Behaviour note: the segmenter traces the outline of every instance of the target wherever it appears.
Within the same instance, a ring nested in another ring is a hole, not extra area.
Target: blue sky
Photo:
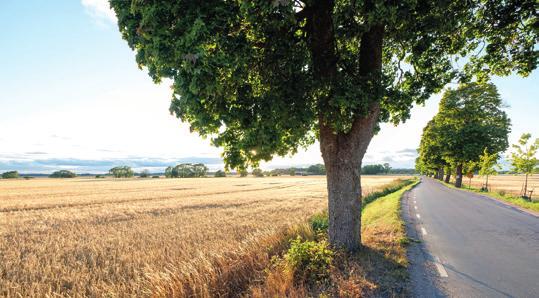
[[[124,163],[140,168],[160,169],[167,164],[196,157],[211,164],[213,168],[221,167],[219,160],[221,150],[209,145],[209,141],[189,132],[188,127],[169,114],[170,83],[155,85],[145,73],[137,68],[133,53],[121,38],[115,23],[114,16],[105,0],[56,0],[52,1],[26,0],[1,0],[0,5],[0,133],[0,171],[15,169],[25,172],[48,172],[60,168],[73,169],[80,172],[95,172],[106,171],[110,165]],[[436,95],[423,107],[414,107],[412,119],[396,127],[384,124],[380,133],[374,137],[365,158],[364,163],[389,162],[394,167],[412,167],[422,128],[436,112],[440,95]],[[515,142],[523,131],[539,137],[539,76],[537,71],[527,78],[515,76],[493,79],[508,107],[507,111],[513,124],[510,142]],[[294,156],[278,158],[262,166],[266,168],[290,165],[304,165],[321,162],[318,143]]]

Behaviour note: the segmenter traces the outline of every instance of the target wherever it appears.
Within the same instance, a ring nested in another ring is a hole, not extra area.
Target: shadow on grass
[[[377,249],[367,246],[363,246],[362,250],[353,254],[339,253],[334,260],[334,266],[332,274],[332,281],[334,289],[331,294],[336,297],[404,297],[408,296],[406,283],[408,279],[408,275],[407,268],[386,255],[386,251]]]

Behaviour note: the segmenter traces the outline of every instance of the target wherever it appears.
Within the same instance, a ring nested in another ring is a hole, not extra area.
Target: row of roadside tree
[[[488,176],[497,174],[501,168],[498,161],[502,155],[509,147],[508,136],[510,129],[510,120],[504,110],[505,107],[495,85],[488,83],[461,84],[457,89],[450,89],[445,92],[439,104],[439,111],[424,129],[418,151],[419,155],[416,161],[416,170],[423,174],[431,176],[449,183],[452,175],[455,175],[455,187],[461,187],[464,174],[471,179],[475,173],[485,177],[485,183],[481,189],[488,191]],[[526,174],[522,195],[528,197],[527,182],[528,176],[535,171],[539,160],[535,157],[539,144],[539,138],[530,143],[531,134],[522,134],[518,144],[513,145],[514,149],[510,156],[513,172]]]

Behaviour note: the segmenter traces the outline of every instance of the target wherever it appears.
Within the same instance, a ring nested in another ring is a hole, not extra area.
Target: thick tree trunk
[[[451,174],[449,173],[447,173],[445,177],[445,180],[443,180],[447,183],[451,182],[450,181]]]
[[[351,131],[345,134],[341,133],[336,134],[327,126],[321,124],[320,139],[320,145],[326,168],[328,196],[329,236],[330,243],[335,246],[342,247],[350,251],[358,250],[361,246],[361,188],[360,175],[361,161],[372,138],[380,110],[376,106],[368,116],[355,121]]]
[[[463,178],[462,174],[463,166],[462,164],[458,164],[456,168],[455,186],[458,188],[461,188],[462,186],[462,178]]]
[[[374,133],[374,128],[378,121],[380,111],[379,100],[373,100],[370,104],[368,115],[358,116],[353,122],[350,130],[346,132],[336,132],[331,125],[331,120],[325,117],[327,111],[319,110],[320,147],[326,168],[328,196],[329,238],[331,244],[352,251],[358,250],[361,246],[361,236],[360,232],[361,218],[361,191],[360,174],[361,162]],[[334,5],[334,0],[317,0],[305,9],[308,13],[306,26],[308,31],[310,50],[312,54],[313,68],[315,78],[320,84],[329,87],[329,96],[320,99],[321,106],[328,106],[337,72],[337,58],[335,50],[335,41],[332,18]],[[382,56],[382,46],[384,29],[383,25],[374,25],[362,35],[359,52],[359,74],[368,78],[375,78],[381,76]],[[373,4],[367,1],[367,10]]]
[[[440,168],[439,170],[438,168],[437,179],[441,181],[442,179],[443,181],[443,175],[444,173],[443,168]]]

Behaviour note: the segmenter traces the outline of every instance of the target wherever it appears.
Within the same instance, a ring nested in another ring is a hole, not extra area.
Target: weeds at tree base
[[[409,180],[396,183],[375,195],[370,196],[363,211],[362,237],[364,246],[360,252],[350,253],[329,247],[327,243],[327,212],[316,214],[309,219],[310,239],[301,237],[292,240],[289,248],[280,256],[274,256],[271,267],[265,269],[266,275],[263,282],[252,285],[247,292],[247,296],[258,297],[350,297],[373,296],[389,296],[393,297],[406,296],[406,281],[408,280],[406,252],[406,246],[418,241],[405,236],[404,223],[400,217],[400,198],[404,192],[412,187],[416,180]]]

